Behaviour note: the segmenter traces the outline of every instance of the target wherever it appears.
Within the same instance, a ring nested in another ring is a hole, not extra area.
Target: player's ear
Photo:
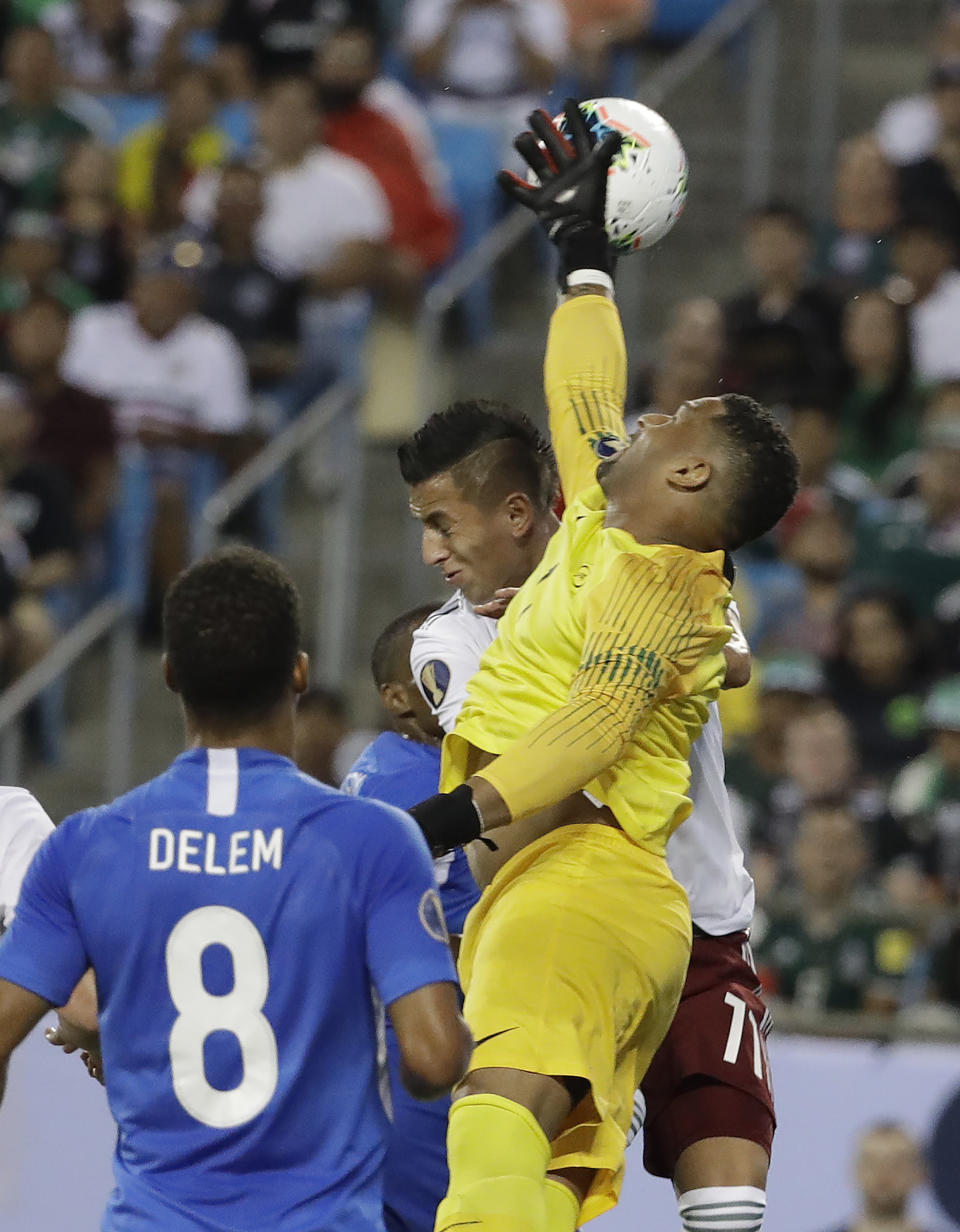
[[[295,662],[292,678],[292,686],[294,693],[298,695],[302,694],[307,690],[309,683],[309,657],[306,652],[300,651]]]
[[[676,462],[668,474],[667,479],[669,486],[681,492],[697,492],[706,487],[710,480],[712,473],[712,466],[707,460],[696,456],[690,456],[681,459]]]
[[[503,506],[507,515],[513,537],[519,538],[528,532],[535,522],[536,514],[531,500],[525,493],[515,492],[505,498]]]
[[[166,688],[171,692],[178,695],[180,691],[175,678],[169,656],[166,652],[161,657],[161,671]]]

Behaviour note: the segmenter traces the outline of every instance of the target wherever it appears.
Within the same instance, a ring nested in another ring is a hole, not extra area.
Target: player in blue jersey
[[[442,732],[411,677],[410,656],[414,631],[437,609],[435,603],[412,610],[391,622],[375,642],[371,662],[372,674],[393,729],[383,733],[364,750],[344,780],[343,791],[407,808],[438,791]],[[388,1232],[432,1232],[437,1206],[446,1193],[449,1179],[446,1151],[447,1117],[450,1101],[446,1098],[430,1103],[413,1101],[403,1088],[400,1077],[398,1040],[387,1024],[387,1051],[393,1118],[386,1156],[384,1182],[384,1214]],[[448,931],[457,938],[480,893],[462,848],[435,861],[435,872]]]
[[[108,1099],[118,1125],[114,1189],[101,1227],[107,1232],[372,1232],[383,1228],[381,1172],[387,1123],[377,1089],[375,989],[394,1023],[406,1085],[417,1097],[437,1098],[461,1077],[470,1056],[429,855],[408,816],[383,804],[352,799],[301,774],[292,763],[295,699],[307,684],[296,589],[281,567],[259,552],[234,548],[195,564],[175,581],[165,601],[166,679],[184,703],[188,748],[165,773],[110,805],[72,815],[44,843],[26,876],[15,922],[0,944],[0,1065],[51,1005],[64,1004],[82,973],[92,966],[99,996],[101,1044]]]

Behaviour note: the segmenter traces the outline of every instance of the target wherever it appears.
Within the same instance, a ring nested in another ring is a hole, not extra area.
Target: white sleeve
[[[392,216],[389,203],[379,183],[371,172],[362,163],[345,157],[339,169],[342,189],[338,208],[342,216],[350,220],[342,240],[366,240],[374,242],[384,242],[389,238],[392,228]]]
[[[540,53],[555,64],[561,63],[567,56],[567,26],[565,13],[562,7],[553,0],[528,0],[521,13],[521,23],[523,32],[530,43],[534,45]]]
[[[94,307],[75,312],[70,322],[66,347],[60,363],[61,374],[65,381],[86,391],[101,395],[111,393],[104,385],[104,355],[101,340],[101,323],[102,309]]]
[[[11,922],[23,879],[36,851],[54,828],[51,820],[35,798],[28,791],[17,789],[6,789],[0,802],[0,933]]]
[[[416,51],[434,41],[446,24],[449,12],[452,6],[450,0],[412,0],[407,9],[402,37],[402,46],[409,51]]]
[[[461,637],[462,628],[457,620],[440,618],[432,621],[415,631],[411,652],[411,667],[414,681],[445,733],[453,730],[466,697],[469,681],[478,669],[484,648],[471,639]]]
[[[203,321],[209,331],[204,354],[204,382],[202,400],[198,406],[199,427],[211,433],[230,434],[244,431],[250,424],[250,395],[246,360],[239,345],[229,332],[212,322]]]

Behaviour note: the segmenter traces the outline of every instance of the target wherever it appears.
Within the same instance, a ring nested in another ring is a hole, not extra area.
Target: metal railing
[[[78,661],[106,640],[108,657],[103,755],[103,798],[111,799],[131,786],[137,695],[137,616],[133,602],[121,593],[104,598],[62,635],[48,653],[0,695],[0,782],[17,785],[23,778],[23,714],[53,689],[62,686]],[[360,451],[355,442],[338,453],[337,483],[326,502],[322,528],[318,528],[315,660],[319,675],[329,684],[340,684],[350,659],[352,616],[357,604],[356,541],[362,497]],[[332,388],[279,433],[215,492],[202,509],[194,546],[202,553],[215,547],[229,518],[269,483],[293,459],[341,420],[352,433],[352,418],[348,414],[357,399],[356,389],[341,383]]]
[[[104,798],[113,798],[130,786],[136,694],[136,632],[134,607],[124,595],[112,595],[102,600],[60,638],[48,653],[0,695],[0,782],[17,785],[21,780],[23,749],[21,720],[24,712],[62,682],[77,662],[104,639],[108,642],[109,667],[108,671],[103,786]]]
[[[351,661],[353,615],[358,605],[359,575],[359,540],[363,500],[362,453],[356,433],[355,416],[350,415],[359,392],[346,382],[333,386],[287,426],[242,467],[210,498],[201,512],[201,526],[196,540],[201,554],[215,547],[229,519],[248,501],[274,479],[297,456],[339,426],[336,480],[324,502],[324,514],[317,534],[314,655],[315,675],[331,686],[342,684]]]

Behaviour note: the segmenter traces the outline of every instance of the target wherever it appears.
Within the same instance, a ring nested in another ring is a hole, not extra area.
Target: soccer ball
[[[611,165],[608,181],[605,216],[605,227],[611,246],[620,253],[650,248],[670,232],[685,207],[688,175],[686,155],[673,129],[657,112],[636,101],[622,98],[602,98],[581,102],[580,108],[590,128],[600,141],[611,129],[622,134],[622,145]],[[557,125],[562,129],[566,126],[561,115]]]

